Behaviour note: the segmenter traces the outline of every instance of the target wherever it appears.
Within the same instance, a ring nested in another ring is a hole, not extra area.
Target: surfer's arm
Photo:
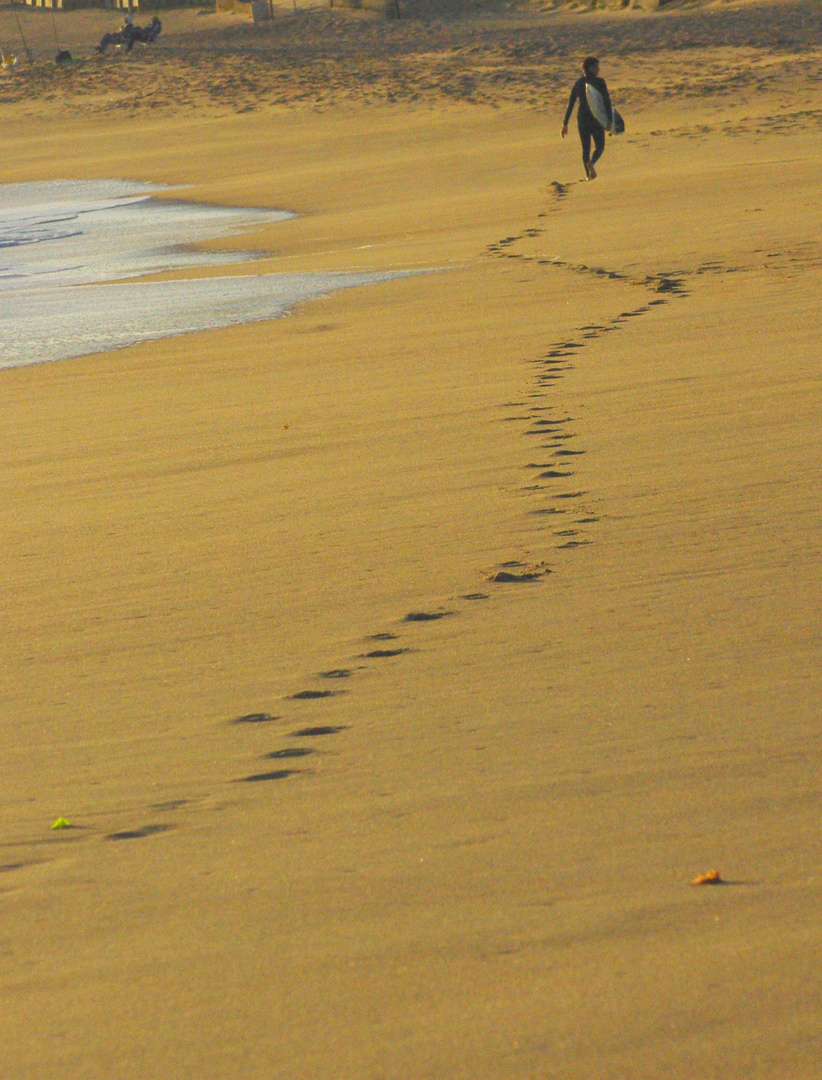
[[[572,89],[563,123],[563,130],[567,131],[567,128],[575,105],[579,94],[579,87],[578,83],[575,83]]]

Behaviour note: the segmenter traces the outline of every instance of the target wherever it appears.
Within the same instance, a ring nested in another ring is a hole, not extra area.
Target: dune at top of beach
[[[124,124],[139,116],[152,120],[191,108],[220,115],[267,110],[404,105],[427,108],[461,102],[498,108],[550,109],[567,88],[568,78],[586,52],[595,51],[606,59],[681,58],[679,81],[669,92],[679,95],[694,78],[686,50],[754,49],[763,54],[804,53],[810,65],[808,77],[818,77],[818,51],[822,41],[822,9],[796,0],[731,0],[730,4],[706,0],[679,0],[656,10],[557,3],[549,7],[527,6],[511,11],[416,6],[416,0],[407,5],[407,18],[390,21],[377,12],[318,7],[294,10],[280,7],[273,22],[254,28],[247,13],[163,11],[164,30],[157,42],[126,55],[113,51],[101,56],[93,50],[103,33],[118,24],[113,12],[81,11],[57,15],[57,41],[71,50],[76,62],[64,70],[54,63],[55,33],[43,10],[0,10],[0,36],[7,51],[14,42],[19,63],[0,78],[0,99],[10,119],[21,117],[36,103],[40,118],[68,107],[75,113],[121,115]],[[29,66],[19,42],[17,16],[21,20],[35,64]],[[747,77],[744,58],[724,74],[735,79]]]

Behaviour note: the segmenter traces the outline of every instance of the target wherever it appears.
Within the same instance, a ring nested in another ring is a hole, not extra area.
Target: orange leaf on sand
[[[699,875],[688,884],[692,885],[712,885],[724,883],[719,870],[713,869]]]

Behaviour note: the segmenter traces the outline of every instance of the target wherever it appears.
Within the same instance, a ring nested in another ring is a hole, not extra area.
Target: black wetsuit
[[[582,147],[583,164],[596,164],[605,149],[605,130],[590,110],[587,99],[586,83],[590,83],[601,93],[608,113],[612,113],[612,106],[606,83],[600,76],[582,76],[577,80],[572,89],[564,121],[564,127],[568,125],[574,106],[578,101],[577,121]],[[595,150],[591,157],[591,143],[593,139]]]

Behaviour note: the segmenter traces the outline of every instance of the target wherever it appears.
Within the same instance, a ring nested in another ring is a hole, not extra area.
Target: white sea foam
[[[287,212],[209,206],[152,198],[161,189],[153,185],[120,181],[62,181],[0,185],[0,368],[70,358],[168,336],[276,317],[298,302],[346,287],[371,283],[397,275],[364,273],[253,275],[147,282],[132,280],[140,275],[248,260],[248,254],[193,251],[188,245],[291,217]]]

